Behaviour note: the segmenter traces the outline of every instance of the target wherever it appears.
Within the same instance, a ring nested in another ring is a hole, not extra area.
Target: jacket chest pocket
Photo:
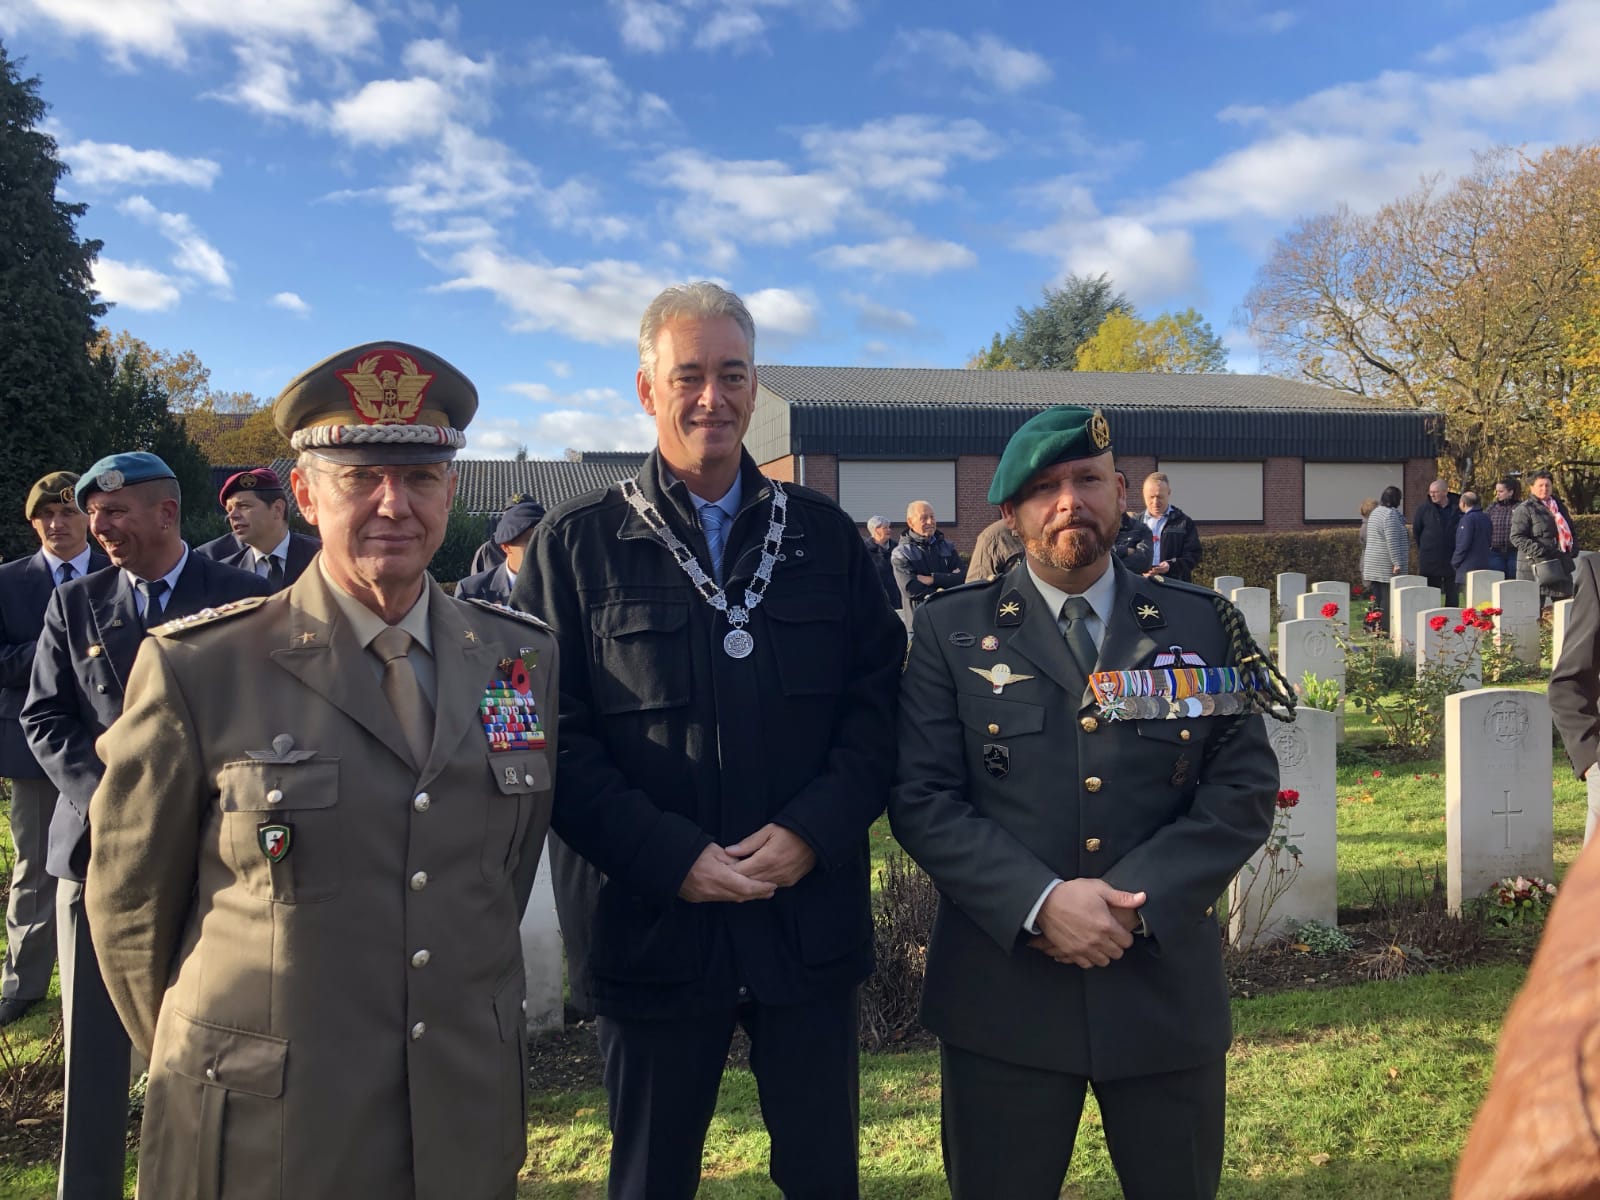
[[[488,794],[481,864],[485,881],[500,887],[516,868],[531,821],[538,815],[544,825],[548,824],[552,795],[552,782],[548,758],[544,752],[503,752],[489,755],[488,767],[494,778],[495,790]]]
[[[341,891],[343,874],[338,759],[322,758],[293,765],[253,761],[224,763],[217,780],[222,817],[221,846],[244,889],[254,897],[282,903],[303,903],[329,900]]]
[[[844,690],[846,666],[850,656],[843,577],[839,577],[837,590],[815,590],[800,594],[771,592],[762,603],[777,650],[778,673],[783,693],[788,696],[835,695]]]
[[[689,616],[686,602],[653,600],[648,601],[615,601],[592,610],[590,616],[593,659],[591,683],[594,707],[599,714],[615,714],[686,706],[690,698],[690,648],[687,636]]]

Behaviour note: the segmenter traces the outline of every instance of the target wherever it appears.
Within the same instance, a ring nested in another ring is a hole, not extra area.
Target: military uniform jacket
[[[243,570],[254,572],[249,553],[249,548],[231,533],[195,547],[195,553]],[[321,548],[321,540],[291,531],[285,558],[285,585],[292,585],[309,566]]]
[[[1278,769],[1259,716],[1110,721],[1102,716],[1051,614],[1021,563],[1000,580],[953,590],[919,610],[903,682],[899,726],[900,764],[889,810],[896,838],[931,875],[941,894],[928,960],[921,1019],[942,1041],[1001,1060],[1107,1080],[1190,1068],[1222,1057],[1232,1035],[1214,901],[1270,831]],[[1142,580],[1114,563],[1116,596],[1099,655],[1098,670],[1146,668],[1173,644],[1201,656],[1209,666],[1227,665],[1228,642],[1208,591],[1189,585]],[[1024,944],[1023,923],[1052,878],[1100,877],[1119,889],[1149,893],[1142,912],[1150,933],[1104,969],[1060,964]],[[974,668],[993,670],[1003,662],[1015,677],[999,694]],[[986,652],[981,639],[993,635],[999,647]]]
[[[154,1200],[207,1195],[239,1200],[357,1197],[481,1200],[510,1196],[525,1153],[524,978],[518,931],[551,808],[557,653],[544,627],[449,597],[430,580],[430,633],[437,672],[436,729],[426,765],[416,768],[368,660],[318,569],[289,589],[239,614],[149,639],[136,662],[124,716],[98,743],[107,771],[91,807],[96,838],[85,898],[105,983],[134,1044],[151,1062],[141,1155],[140,1196]],[[549,742],[544,748],[492,753],[478,711],[485,689],[525,647],[539,655],[529,682]],[[272,858],[272,828],[289,829],[286,854]]]
[[[24,738],[20,716],[28,692],[38,636],[42,632],[44,613],[57,584],[48,560],[42,550],[26,558],[0,564],[0,779],[43,779],[45,775]],[[108,565],[107,557],[92,547],[85,574],[97,571]]]
[[[872,964],[867,830],[886,802],[893,767],[882,749],[894,718],[904,634],[849,517],[827,497],[786,484],[788,521],[770,585],[749,624],[755,647],[747,659],[731,659],[722,648],[729,624],[700,594],[616,487],[561,504],[537,526],[513,602],[550,620],[563,647],[561,765],[553,827],[568,844],[606,874],[598,896],[591,956],[596,1011],[604,1015],[644,1018],[693,1015],[730,1008],[745,994],[778,1004],[805,1002],[823,987],[864,979]],[[765,902],[690,904],[676,893],[704,846],[736,842],[771,822],[792,830],[815,850],[818,863],[803,879]],[[730,603],[741,603],[759,562],[770,511],[770,484],[745,455],[741,509],[727,531],[723,574]],[[665,487],[658,455],[651,453],[636,479],[643,494],[705,565],[706,543],[681,480]]]
[[[480,599],[501,604],[508,603],[511,595],[512,581],[506,563],[502,563],[465,577],[457,583],[455,595],[462,599]]]
[[[41,767],[60,792],[50,825],[47,870],[57,877],[82,881],[89,857],[89,802],[104,769],[94,747],[95,739],[117,719],[123,708],[125,687],[145,636],[132,587],[121,569],[108,569],[89,574],[56,588],[47,604],[21,720],[25,734]],[[204,608],[268,593],[267,583],[252,574],[219,564],[191,552],[162,612],[167,620],[189,615]]]

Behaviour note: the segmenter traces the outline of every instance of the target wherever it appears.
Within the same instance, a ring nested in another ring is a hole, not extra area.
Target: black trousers
[[[599,1017],[598,1024],[613,1140],[607,1196],[612,1200],[693,1200],[699,1185],[703,1150],[735,1024],[743,1026],[751,1042],[750,1062],[771,1144],[770,1176],[787,1200],[854,1200],[858,1195],[859,1068],[856,988],[851,986],[810,1004],[787,1006],[747,1003],[721,1012],[680,1020],[650,1021]]]
[[[547,834],[546,849],[549,861],[552,886],[566,964],[571,1007],[585,1020],[595,1015],[589,961],[595,913],[602,874],[552,831]]]
[[[1224,1141],[1225,1065],[1223,1060],[1187,1070],[1092,1084],[1084,1077],[1003,1062],[944,1044],[942,1048],[942,1137],[945,1166],[954,1200],[1057,1200],[1073,1153],[1086,1088],[1092,1085],[1100,1109],[1107,1146],[1126,1200],[1215,1200],[1220,1180]]]
[[[1425,576],[1428,586],[1436,587],[1441,591],[1443,607],[1456,607],[1459,602],[1457,583],[1453,571],[1438,575],[1430,574]]]
[[[57,921],[66,1060],[63,1108],[63,1139],[57,1196],[61,1200],[122,1200],[125,1163],[131,1045],[103,982],[82,902],[83,884],[61,878],[57,886]]]

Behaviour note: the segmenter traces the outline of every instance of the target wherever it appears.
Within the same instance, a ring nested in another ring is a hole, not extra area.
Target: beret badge
[[[1111,442],[1111,434],[1109,425],[1101,412],[1096,410],[1088,425],[1088,432],[1095,447],[1102,452]]]
[[[125,484],[125,475],[121,470],[111,469],[100,473],[95,481],[95,485],[100,491],[109,492],[121,489]]]
[[[249,490],[255,490],[259,485],[259,479],[255,474],[247,472],[239,475],[235,481],[235,486],[240,489]]]
[[[76,507],[75,492],[73,486],[68,486],[60,489],[59,496],[61,502]]]

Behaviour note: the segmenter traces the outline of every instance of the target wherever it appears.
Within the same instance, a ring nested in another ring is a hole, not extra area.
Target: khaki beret
[[[75,508],[77,507],[74,490],[80,476],[73,472],[62,470],[47,474],[32,485],[27,495],[25,506],[25,519],[32,521],[42,506],[51,503],[64,503]]]

